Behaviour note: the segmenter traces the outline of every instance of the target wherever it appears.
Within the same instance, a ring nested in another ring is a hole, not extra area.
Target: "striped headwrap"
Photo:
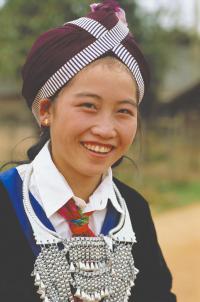
[[[125,12],[119,6],[115,0],[106,0],[99,4],[92,4],[90,13],[86,16],[66,23],[62,26],[52,29],[42,34],[33,45],[22,70],[23,83],[22,94],[25,98],[29,107],[31,108],[37,120],[39,115],[39,100],[53,96],[59,90],[82,69],[95,60],[107,55],[116,57],[127,66],[134,76],[138,88],[139,96],[139,101],[141,101],[149,82],[149,72],[147,64],[144,57],[128,27],[126,21]]]

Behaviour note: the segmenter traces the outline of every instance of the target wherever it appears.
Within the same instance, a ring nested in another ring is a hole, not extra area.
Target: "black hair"
[[[38,154],[45,144],[50,138],[50,131],[49,127],[42,127],[41,132],[39,139],[39,141],[30,147],[27,151],[27,155],[30,162],[32,162],[37,155]]]

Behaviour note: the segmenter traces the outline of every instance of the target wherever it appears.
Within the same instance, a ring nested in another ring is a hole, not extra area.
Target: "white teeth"
[[[99,146],[95,146],[94,149],[94,151],[99,152],[100,151],[100,147]]]
[[[95,152],[102,153],[106,153],[110,152],[112,148],[110,147],[101,146],[88,144],[83,144],[84,146],[85,147],[90,150]]]

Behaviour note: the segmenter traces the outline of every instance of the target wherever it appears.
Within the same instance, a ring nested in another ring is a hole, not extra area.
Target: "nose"
[[[96,136],[98,136],[104,139],[108,139],[115,138],[117,134],[116,128],[114,122],[111,117],[103,118],[99,119],[91,129],[92,134]]]

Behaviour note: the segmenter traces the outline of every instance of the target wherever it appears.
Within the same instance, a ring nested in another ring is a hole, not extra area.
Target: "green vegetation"
[[[86,3],[89,1],[83,0],[75,4],[74,1],[64,0],[55,1],[57,0],[39,1],[31,0],[27,1],[23,0],[7,0],[0,11],[0,25],[1,29],[0,36],[0,44],[4,46],[0,50],[0,73],[5,77],[16,79],[20,76],[20,71],[28,51],[36,38],[40,34],[46,30],[64,23],[72,18],[77,18],[80,14],[84,14],[86,11]]]

